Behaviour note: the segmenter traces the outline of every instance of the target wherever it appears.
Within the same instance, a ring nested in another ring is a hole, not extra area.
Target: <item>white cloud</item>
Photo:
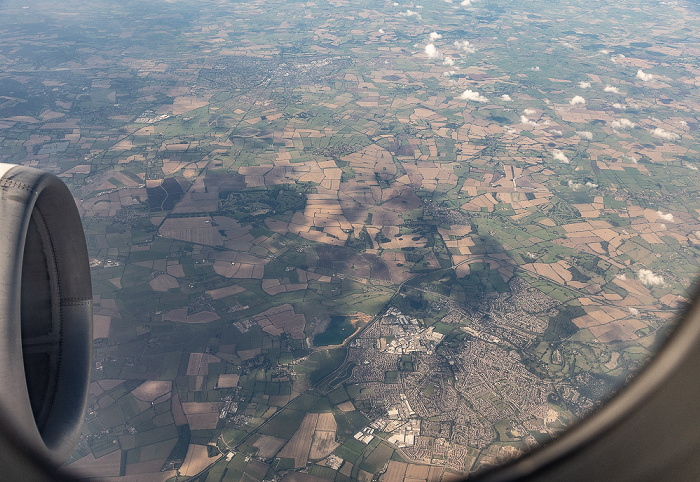
[[[585,104],[585,100],[582,96],[578,95],[576,95],[571,99],[569,103],[570,105],[575,106],[573,105]]]
[[[378,31],[380,34],[385,34],[385,31],[384,30],[380,28]]]
[[[613,107],[620,110],[624,110],[628,107],[624,104],[620,103],[615,103],[614,102]]]
[[[577,133],[580,137],[588,140],[592,140],[593,136],[592,132],[588,131],[577,131]]]
[[[405,17],[411,17],[415,16],[416,17],[420,17],[420,15],[418,12],[408,9],[404,12],[399,12],[399,15]]]
[[[639,310],[633,307],[630,307],[628,308],[630,313],[631,314],[636,317],[639,316]]]
[[[476,50],[472,44],[467,40],[460,41],[456,40],[453,45],[457,48],[462,50],[467,53],[474,53]]]
[[[442,54],[437,49],[433,43],[426,45],[424,50],[426,55],[429,57],[427,58],[436,59],[440,59],[442,58]]]
[[[636,124],[627,119],[623,118],[620,118],[622,119],[612,121],[611,126],[613,129],[618,130],[623,130],[632,129],[634,128]]]
[[[570,162],[569,158],[561,151],[556,149],[552,151],[553,158],[565,164],[569,164]]]
[[[700,231],[694,231],[694,233],[693,233],[696,238],[700,239]]]
[[[615,277],[623,281],[627,280],[626,274],[623,273],[618,275]]]
[[[455,70],[451,70],[443,72],[443,76],[449,77],[457,73],[457,71]]]
[[[471,6],[475,0],[464,0],[459,4],[462,6]]]
[[[654,76],[650,74],[643,72],[643,70],[639,69],[636,74],[636,78],[640,78],[643,82],[647,82],[652,80]]]
[[[683,121],[682,119],[678,121],[680,126],[685,127],[689,126],[688,125],[688,124],[684,119]]]
[[[698,171],[700,169],[696,166],[691,164],[685,164],[687,165],[685,166],[694,171]]]
[[[501,97],[502,100],[507,102],[512,101],[512,98],[507,94],[503,94]]]
[[[603,49],[599,50],[599,52],[605,55],[609,54],[610,52],[610,51],[606,49]]]
[[[508,128],[506,132],[511,135],[516,134],[517,132],[516,130],[512,128]]]
[[[567,48],[571,49],[575,49],[576,47],[572,44],[569,42],[565,41],[561,43],[563,44],[562,45]]]
[[[615,87],[608,84],[602,89],[606,92],[615,93],[620,93],[619,89],[616,87]]]
[[[535,71],[540,71],[540,67],[538,66],[533,66],[535,67],[531,67],[530,70]]]
[[[651,133],[653,136],[667,140],[676,140],[680,138],[681,137],[677,134],[672,132],[670,132],[658,127],[651,131]]]
[[[631,162],[635,164],[638,164],[638,160],[634,157],[629,155],[623,155],[622,158],[624,160]]]
[[[585,185],[590,188],[595,188],[599,187],[599,185],[588,181]]]
[[[487,98],[477,92],[468,89],[463,92],[459,97],[460,99],[483,103],[488,102]]]
[[[522,112],[526,115],[532,115],[536,114],[536,110],[534,109],[527,108]]]
[[[638,277],[641,283],[645,285],[654,285],[656,286],[665,284],[663,277],[655,274],[650,270],[646,269],[640,269],[638,273]]]
[[[521,115],[520,119],[522,124],[528,125],[533,127],[538,125],[537,122],[533,121],[529,119],[524,115]]]
[[[451,57],[445,57],[444,61],[444,65],[450,66],[454,65],[455,62],[454,61]]]
[[[415,8],[420,9],[422,9],[425,8],[421,5],[415,5]]]
[[[571,180],[569,180],[568,183],[569,188],[570,188],[575,191],[583,187],[583,185],[579,183],[577,183]]]
[[[579,83],[579,87],[582,89],[586,89],[591,87],[591,83],[587,81],[580,81]]]
[[[430,39],[433,40],[441,39],[442,37],[442,35],[434,31],[429,34]]]
[[[564,133],[560,130],[555,129],[551,129],[549,132],[556,136],[557,136],[561,137],[563,134]]]
[[[674,217],[672,213],[663,213],[661,210],[657,211],[657,214],[659,218],[665,221],[672,222],[674,221]]]

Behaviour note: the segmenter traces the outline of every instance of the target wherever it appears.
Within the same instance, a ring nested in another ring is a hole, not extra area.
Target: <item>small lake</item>
[[[319,334],[314,337],[313,342],[314,346],[340,345],[346,338],[354,333],[355,328],[350,321],[350,316],[332,315],[328,326],[324,332]]]

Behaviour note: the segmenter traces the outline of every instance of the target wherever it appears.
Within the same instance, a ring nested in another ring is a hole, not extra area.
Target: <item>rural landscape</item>
[[[84,477],[157,481],[447,481],[506,462],[544,444],[592,412],[636,375],[665,341],[696,291],[700,242],[700,144],[697,140],[700,91],[700,9],[692,2],[439,0],[421,2],[349,0],[38,2],[30,6],[14,1],[0,3],[0,161],[38,167],[60,176],[75,196],[87,235],[94,294],[94,361],[89,407],[81,440],[66,469]]]

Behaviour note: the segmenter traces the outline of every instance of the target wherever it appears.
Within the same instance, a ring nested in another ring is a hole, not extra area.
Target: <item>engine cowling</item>
[[[1,429],[14,447],[26,447],[40,458],[55,466],[62,464],[71,454],[78,440],[85,415],[91,366],[92,340],[92,292],[86,242],[78,211],[72,196],[65,184],[54,175],[33,168],[0,163],[0,403]]]

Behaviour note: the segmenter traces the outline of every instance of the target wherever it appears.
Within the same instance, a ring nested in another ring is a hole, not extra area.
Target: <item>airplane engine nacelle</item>
[[[76,205],[66,185],[54,175],[35,169],[18,165],[0,164],[0,399],[2,459],[5,464],[9,454],[5,449],[23,447],[56,467],[69,458],[78,440],[86,410],[92,350],[92,290],[85,237]]]

